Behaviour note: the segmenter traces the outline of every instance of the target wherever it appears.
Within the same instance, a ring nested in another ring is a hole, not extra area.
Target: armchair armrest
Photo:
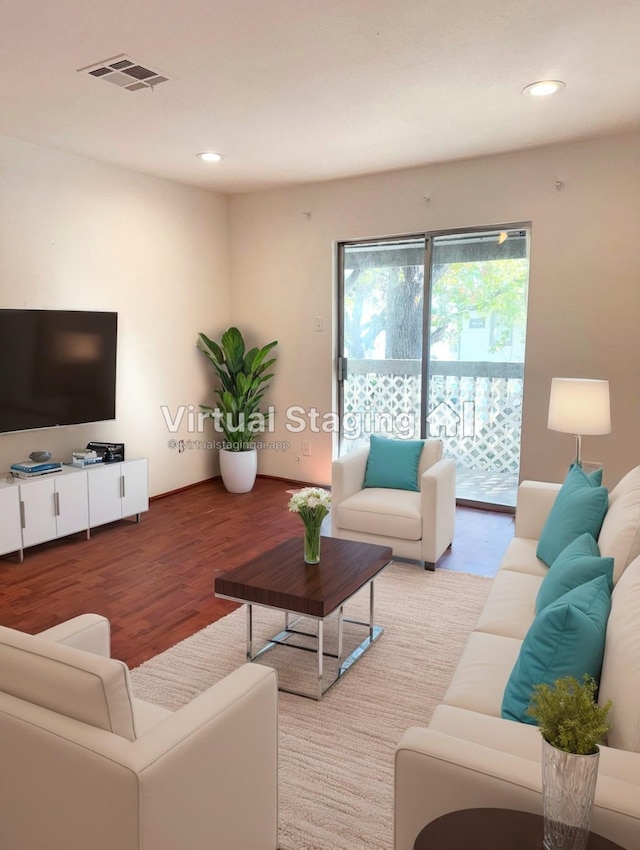
[[[518,489],[514,532],[516,537],[538,540],[552,506],[562,485],[557,483],[553,483],[528,480],[521,482]]]
[[[178,847],[210,846],[203,836],[215,836],[215,846],[238,849],[275,850],[278,840],[278,692],[276,670],[257,664],[246,664],[234,671],[178,710],[131,745],[131,761],[140,778],[143,796],[147,801],[145,846],[157,850],[174,850]],[[251,818],[242,810],[250,800]]]
[[[456,467],[454,459],[446,457],[439,460],[423,473],[420,480],[422,526],[422,538],[423,560],[435,564],[453,540],[455,525],[456,497]]]
[[[332,508],[336,508],[344,500],[361,490],[364,481],[369,450],[368,445],[333,461],[332,466],[332,481],[331,485],[332,495]],[[331,510],[333,533],[335,533],[335,510]]]
[[[41,632],[36,636],[105,657],[110,657],[111,652],[110,643],[110,624],[108,619],[99,615],[92,613],[80,615]]]

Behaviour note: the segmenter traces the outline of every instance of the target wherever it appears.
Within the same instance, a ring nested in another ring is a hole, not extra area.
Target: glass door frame
[[[529,231],[529,249],[530,243],[532,226],[531,222],[513,222],[479,227],[471,227],[451,228],[429,231],[425,233],[424,309],[424,325],[423,364],[426,364],[425,371],[425,381],[423,387],[423,401],[424,399],[424,387],[428,388],[431,375],[429,369],[431,303],[432,289],[432,270],[433,240],[440,237],[487,233],[496,231],[525,230]],[[421,411],[422,425],[426,425],[427,407],[429,401],[425,400],[424,407]],[[427,429],[422,426],[421,431],[423,440]]]
[[[338,318],[337,325],[338,330],[335,374],[336,380],[336,399],[339,423],[339,428],[335,448],[339,457],[343,444],[344,384],[347,374],[347,359],[344,355],[345,332],[344,321],[344,273],[345,267],[344,260],[345,248],[351,246],[361,246],[400,243],[410,240],[416,241],[427,238],[429,234],[420,231],[416,233],[396,234],[392,236],[363,239],[344,240],[337,243],[338,296],[337,301]],[[428,386],[425,382],[424,368],[421,373],[420,435],[423,440],[426,426],[423,407],[426,409],[425,390]],[[425,315],[423,306],[423,331],[421,357],[423,363],[427,349],[425,349]],[[426,276],[423,283],[423,305],[426,303]]]
[[[409,233],[377,238],[347,240],[337,243],[338,297],[338,324],[336,370],[336,379],[337,387],[336,400],[339,417],[339,427],[335,451],[339,455],[344,444],[343,426],[344,402],[344,385],[347,374],[347,361],[344,355],[345,335],[344,309],[345,283],[344,277],[345,267],[345,249],[351,246],[361,246],[386,244],[424,239],[423,316],[422,339],[422,355],[420,389],[420,439],[426,439],[428,430],[429,400],[429,392],[431,377],[431,310],[433,279],[433,244],[435,239],[449,236],[478,235],[506,231],[522,230],[527,232],[527,257],[530,265],[530,258],[533,223],[521,221],[487,225],[459,227]],[[478,502],[477,507],[485,504]]]

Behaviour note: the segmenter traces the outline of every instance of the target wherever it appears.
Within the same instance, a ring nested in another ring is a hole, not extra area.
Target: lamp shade
[[[548,429],[578,435],[599,435],[611,433],[609,382],[604,380],[569,378],[552,378],[548,417]]]

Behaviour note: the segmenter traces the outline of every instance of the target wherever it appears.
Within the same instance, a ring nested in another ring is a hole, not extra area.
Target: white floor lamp
[[[611,432],[609,382],[605,380],[570,378],[552,378],[548,418],[548,428],[559,432],[575,434],[576,438],[576,464],[582,467],[581,446],[581,438],[585,435],[603,435]]]

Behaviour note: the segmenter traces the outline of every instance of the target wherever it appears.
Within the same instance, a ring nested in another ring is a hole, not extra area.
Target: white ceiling
[[[0,0],[0,134],[226,193],[396,169],[629,130],[640,126],[640,0],[331,0],[10,0]],[[123,53],[170,79],[153,89],[130,92],[76,70]],[[520,93],[525,84],[544,78],[562,79],[568,85],[560,95],[546,99],[527,98]],[[194,156],[202,150],[220,151],[225,157],[220,164],[205,164]]]

